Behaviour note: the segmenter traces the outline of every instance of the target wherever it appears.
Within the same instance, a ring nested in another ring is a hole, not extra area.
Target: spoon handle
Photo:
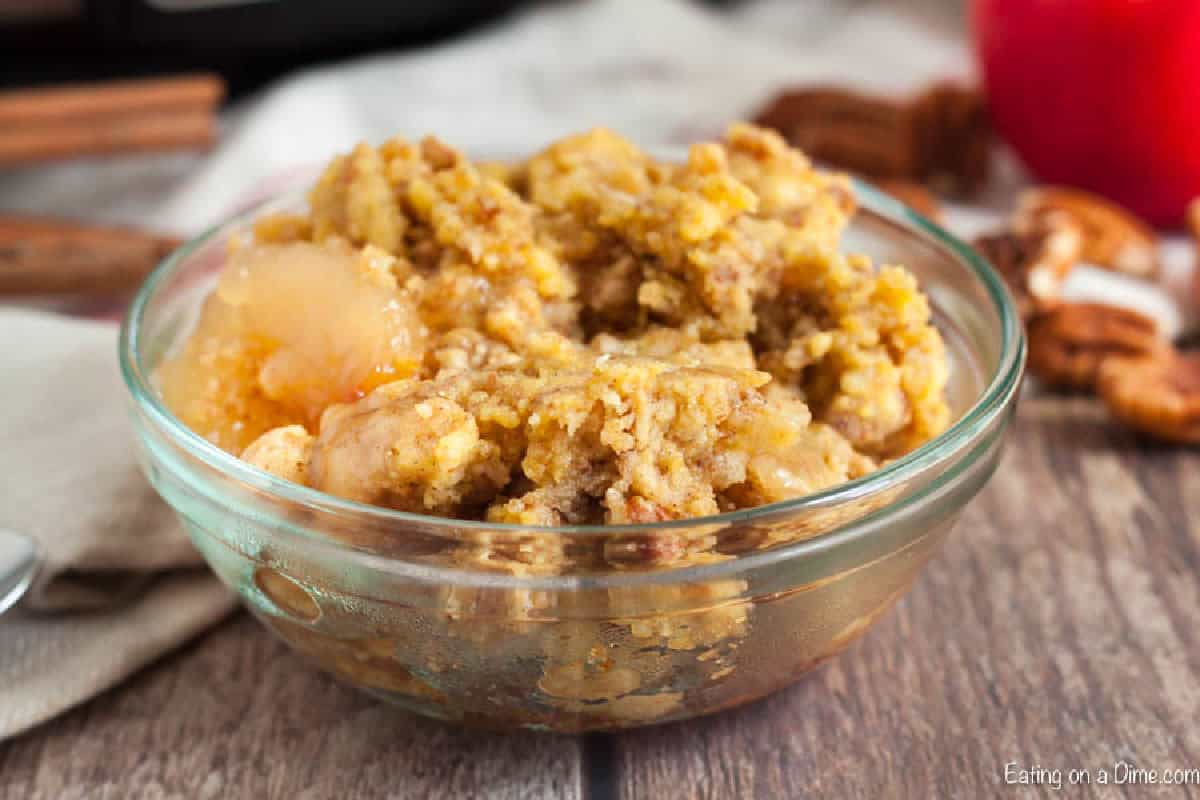
[[[32,582],[40,562],[38,545],[30,538],[7,529],[0,528],[0,615],[8,610],[25,594]]]

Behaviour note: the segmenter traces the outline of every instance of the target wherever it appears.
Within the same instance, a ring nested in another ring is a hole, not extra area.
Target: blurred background
[[[0,101],[0,209],[144,226],[185,236],[214,222],[282,172],[318,162],[360,140],[433,133],[478,155],[522,154],[557,136],[595,125],[608,125],[647,146],[678,145],[719,133],[729,121],[752,116],[778,90],[796,82],[819,82],[905,93],[936,77],[970,77],[964,5],[958,0],[493,0],[384,1],[368,0],[0,0],[0,100],[38,100],[46,113],[30,118],[22,107],[6,118]],[[217,78],[219,95],[173,84],[162,88],[156,109],[175,115],[147,120],[145,97],[101,118],[91,93],[76,99],[86,114],[67,113],[55,89],[178,75]]]
[[[1076,187],[1134,217],[1121,221],[1148,249],[1160,246],[1153,228],[1176,235],[1164,241],[1167,263],[1183,261],[1185,211],[1200,183],[1200,4],[1192,0],[654,0],[338,0],[0,0],[0,213],[135,228],[158,237],[146,254],[204,229],[357,142],[433,134],[477,157],[515,158],[568,133],[604,124],[647,147],[666,150],[718,135],[733,120],[749,119],[774,128],[818,161],[872,180],[966,238],[1006,220],[1021,190],[1036,182]],[[149,255],[136,268],[112,272],[127,286],[154,263]],[[21,290],[63,288],[32,279]],[[0,277],[0,299],[18,293]],[[7,228],[27,242],[28,227]]]
[[[168,71],[211,69],[223,74],[234,97],[253,89],[271,78],[297,67],[374,51],[412,48],[433,43],[493,22],[520,7],[553,4],[551,0],[409,0],[344,0],[334,3],[323,0],[0,0],[0,84],[8,87],[153,74]],[[795,14],[809,21],[808,36],[820,35],[822,24],[832,24],[838,15],[861,11],[872,0],[785,0],[769,4],[748,0],[696,0],[699,4],[741,15],[761,12],[748,6],[772,5],[771,17]],[[919,0],[903,4],[953,23],[961,18],[964,0]],[[793,43],[804,44],[803,31],[790,28]]]
[[[487,22],[522,4],[521,0],[442,0],[438,2],[388,2],[384,0],[344,0],[334,3],[317,0],[5,0],[0,3],[0,62],[5,86],[35,85],[71,80],[140,76],[166,71],[212,69],[223,75],[236,96],[287,70],[303,65],[380,49],[410,47],[439,40]]]

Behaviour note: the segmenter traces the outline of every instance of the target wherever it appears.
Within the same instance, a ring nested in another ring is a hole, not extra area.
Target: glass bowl
[[[762,698],[841,651],[868,629],[906,590],[995,467],[1021,379],[1025,347],[1013,304],[998,277],[965,245],[870,187],[858,186],[861,209],[846,234],[846,248],[913,269],[930,299],[952,360],[949,396],[956,420],[944,434],[864,478],[804,498],[706,518],[637,525],[534,528],[443,519],[361,505],[284,481],[242,462],[184,427],[163,404],[153,378],[157,365],[186,337],[232,237],[244,235],[258,214],[303,206],[299,193],[250,211],[189,242],[161,265],[138,293],[123,326],[119,352],[142,464],[151,483],[177,513],[213,570],[266,626],[303,655],[346,682],[423,715],[493,728],[521,727],[569,732],[628,727],[701,715]],[[626,568],[539,570],[540,554],[596,552],[630,554]],[[643,556],[660,548],[686,548],[687,566],[653,569]]]

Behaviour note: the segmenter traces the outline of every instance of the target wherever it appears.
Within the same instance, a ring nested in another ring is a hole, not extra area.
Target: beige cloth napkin
[[[39,542],[45,559],[33,587],[18,607],[0,617],[0,739],[15,735],[113,686],[143,666],[226,616],[236,601],[205,568],[171,511],[155,494],[137,467],[116,354],[116,325],[19,310],[0,311],[0,526],[30,535]]]

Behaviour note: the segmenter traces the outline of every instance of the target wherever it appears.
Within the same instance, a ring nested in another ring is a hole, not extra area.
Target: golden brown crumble
[[[255,242],[234,250],[192,336],[158,375],[166,401],[185,423],[222,447],[277,475],[348,499],[432,515],[531,524],[646,522],[704,516],[809,494],[863,474],[935,436],[948,424],[946,355],[927,303],[910,272],[839,252],[839,237],[854,208],[846,179],[821,173],[773,132],[736,124],[722,141],[694,145],[683,164],[657,160],[603,128],[559,141],[520,165],[478,165],[437,139],[364,144],[333,160],[309,196],[309,212],[266,217],[255,225]],[[610,544],[612,565],[639,557],[670,563],[689,548],[666,542]]]

